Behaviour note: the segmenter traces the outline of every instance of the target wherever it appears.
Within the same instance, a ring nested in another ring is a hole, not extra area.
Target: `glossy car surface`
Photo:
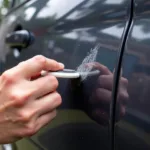
[[[59,87],[58,91],[62,96],[63,102],[61,107],[59,108],[58,115],[55,120],[42,129],[34,136],[30,138],[21,140],[13,144],[13,149],[23,150],[26,149],[32,150],[36,149],[55,150],[78,150],[82,149],[91,150],[91,149],[98,150],[120,150],[133,149],[145,150],[150,148],[150,139],[149,135],[150,127],[150,112],[149,107],[150,77],[149,79],[150,71],[150,18],[150,2],[147,0],[59,0],[25,0],[23,1],[14,1],[13,6],[8,14],[3,18],[0,28],[0,54],[1,72],[2,72],[14,66],[20,62],[39,54],[43,55],[50,58],[55,59],[65,64],[65,68],[72,69],[82,72],[87,72],[87,75],[82,75],[80,79],[59,79]],[[7,45],[6,40],[7,35],[21,30],[27,30],[33,34],[35,38],[34,43],[24,49],[11,48]],[[91,70],[97,70],[101,71],[97,75],[89,76]]]

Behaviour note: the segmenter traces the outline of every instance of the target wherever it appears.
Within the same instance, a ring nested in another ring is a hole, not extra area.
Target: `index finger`
[[[62,63],[58,63],[57,61],[50,59],[47,58],[41,55],[37,55],[39,56],[36,56],[28,60],[23,62],[18,65],[20,73],[22,73],[22,76],[29,78],[33,77],[34,76],[40,75],[42,73],[40,72],[44,70],[47,71],[55,71],[64,69],[64,65]]]
[[[90,65],[94,68],[100,70],[101,75],[111,75],[112,73],[106,66],[97,62],[94,62],[86,64],[89,66]]]

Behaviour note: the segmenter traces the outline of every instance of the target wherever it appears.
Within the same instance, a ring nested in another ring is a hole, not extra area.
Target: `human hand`
[[[100,74],[97,81],[96,86],[92,92],[92,93],[88,101],[89,108],[91,108],[88,111],[91,117],[96,121],[101,124],[106,125],[109,123],[110,110],[110,106],[112,98],[113,80],[113,73],[105,66],[97,62],[93,63],[87,65],[92,65],[94,69],[96,69],[100,70]],[[122,77],[120,79],[120,83],[118,91],[117,104],[118,108],[117,106],[116,117],[116,121],[118,121],[121,117],[125,115],[126,109],[126,103],[128,100],[129,94],[128,96],[127,88],[128,84],[128,80]]]
[[[34,135],[40,128],[44,126],[52,120],[56,115],[56,109],[61,103],[61,96],[56,92],[58,85],[58,81],[54,76],[48,75],[38,78],[42,70],[48,71],[49,70],[53,71],[60,70],[64,68],[63,64],[61,64],[53,60],[46,58],[43,56],[36,56],[26,61],[22,62],[13,68],[4,72],[0,77],[0,142],[1,144],[14,142],[22,138]]]

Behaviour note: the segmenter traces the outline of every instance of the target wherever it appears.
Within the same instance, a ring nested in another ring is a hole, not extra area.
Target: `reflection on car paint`
[[[116,146],[118,150],[123,150],[127,149],[131,150],[135,149],[142,150],[150,150],[150,134],[149,136],[150,130],[150,98],[149,100],[150,94],[150,41],[150,27],[149,29],[150,23],[149,14],[150,4],[148,0],[139,1],[141,0],[135,0],[134,8],[134,14],[132,26],[131,26],[126,45],[122,64],[123,72],[123,76],[126,76],[129,82],[128,87],[129,98],[128,102],[126,106],[126,113],[124,117],[116,125]]]
[[[100,70],[99,74],[92,76],[86,76],[86,80],[81,81],[80,79],[59,79],[59,86],[58,91],[62,96],[62,104],[58,110],[58,115],[52,122],[42,129],[34,136],[30,138],[38,144],[40,148],[55,150],[61,149],[64,150],[77,150],[84,149],[89,150],[93,149],[98,150],[100,149],[109,150],[110,136],[109,126],[110,120],[110,109],[112,89],[113,79],[113,72],[115,67],[118,54],[120,50],[123,33],[127,22],[129,18],[128,8],[130,7],[130,1],[126,0],[119,1],[117,0],[83,0],[79,1],[62,0],[57,6],[55,0],[43,0],[39,1],[33,1],[33,3],[29,2],[24,6],[11,13],[16,16],[17,21],[13,22],[13,26],[9,27],[9,31],[13,31],[15,24],[21,23],[24,29],[27,29],[35,34],[36,40],[34,44],[27,49],[21,51],[20,55],[16,60],[9,49],[10,55],[4,56],[6,61],[3,65],[3,68],[7,69],[17,64],[18,62],[23,61],[36,55],[40,54],[64,63],[66,68],[68,68],[76,70],[82,63],[87,66],[87,70]],[[116,120],[116,124],[124,114],[124,106],[118,107],[118,117]],[[126,93],[123,98],[119,97],[118,103],[122,103],[122,98],[126,100],[127,96],[125,84],[121,84],[120,90]],[[6,23],[9,19],[9,15],[6,20]],[[86,58],[90,59],[88,61],[84,59]],[[29,14],[32,10],[33,14]],[[54,6],[52,10],[50,7]],[[121,80],[125,80],[122,77]]]
[[[100,47],[100,45],[96,45],[93,49],[92,48],[88,55],[84,58],[81,64],[81,66],[80,64],[77,68],[77,73],[78,71],[81,75],[81,79],[82,81],[86,79],[88,75],[88,72],[90,72],[92,70],[92,66],[87,66],[89,67],[86,66],[87,64],[95,61],[96,59],[97,53],[98,55],[98,50]],[[83,73],[86,72],[87,74],[82,74],[83,71]]]

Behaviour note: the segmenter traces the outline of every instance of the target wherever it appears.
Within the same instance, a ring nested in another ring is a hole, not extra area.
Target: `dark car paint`
[[[13,10],[2,22],[0,33],[2,39],[0,43],[0,55],[3,71],[14,66],[20,62],[39,54],[52,58],[64,63],[67,68],[76,69],[89,55],[95,58],[86,59],[86,62],[96,61],[106,66],[113,72],[122,46],[122,41],[125,40],[123,36],[130,18],[131,13],[130,10],[131,0],[81,0],[75,1],[65,0],[61,0],[60,6],[54,5],[50,8],[54,0],[32,0],[27,3]],[[110,136],[112,131],[109,130],[110,124],[109,126],[110,117],[106,120],[102,118],[98,119],[92,116],[91,112],[92,110],[88,101],[89,98],[95,90],[98,76],[86,78],[86,81],[61,79],[58,91],[62,94],[63,103],[56,118],[52,123],[45,127],[31,139],[37,147],[54,150],[61,149],[105,149],[103,150],[113,149],[110,144],[114,137]],[[138,145],[130,143],[138,142],[144,147],[149,142],[148,138],[137,138],[136,135],[145,137],[146,132],[134,132],[141,122],[143,123],[142,119],[135,116],[132,110],[133,106],[139,109],[140,103],[138,104],[133,103],[131,109],[127,109],[127,112],[125,116],[121,121],[117,122],[115,142],[117,149],[136,149]],[[139,64],[141,53],[139,52],[145,49],[147,58],[148,46],[148,40],[144,43],[140,40],[141,44],[129,36],[128,37],[127,47],[124,56],[123,77],[129,79],[129,86],[130,88],[131,77],[134,71],[135,65]],[[26,49],[22,50],[20,54],[15,50],[10,49],[5,45],[3,40],[7,34],[21,28],[26,29],[34,33],[36,40],[32,46]],[[140,7],[135,9],[138,16],[136,19],[142,19],[144,20],[139,22],[142,24],[148,20],[148,14],[142,13],[141,8],[149,7],[145,5],[148,0],[141,4],[143,0],[139,0],[134,3]],[[137,89],[137,87],[129,89],[129,97]],[[139,50],[137,55],[128,48],[130,47]],[[15,143],[20,147],[21,143],[24,143],[24,140]],[[98,52],[94,49],[98,45],[100,45]],[[42,17],[42,12],[49,16],[45,17]],[[139,127],[141,129],[145,128],[145,124]],[[45,6],[48,1],[50,6]],[[109,113],[109,107],[107,106],[108,115]],[[57,15],[52,15],[54,11]],[[41,18],[37,18],[38,14]],[[141,85],[145,86],[145,82]],[[142,69],[144,66],[140,65]],[[147,131],[149,128],[147,124]],[[132,41],[130,45],[128,43]],[[105,107],[103,104],[101,107]]]
[[[115,128],[116,134],[116,149],[121,150],[129,149],[130,150],[137,149],[142,150],[146,150],[150,149],[150,135],[149,137],[150,129],[150,103],[149,99],[150,95],[150,42],[150,2],[147,0],[135,0],[134,3],[135,8],[134,9],[134,14],[132,24],[128,35],[125,49],[124,54],[133,55],[137,58],[137,61],[134,63],[130,73],[127,73],[125,69],[128,65],[128,59],[124,57],[123,58],[122,66],[123,72],[123,76],[126,76],[129,82],[128,90],[129,94],[129,100],[126,108],[127,112],[123,119],[116,125],[116,130]],[[119,136],[122,134],[126,134],[125,135],[124,137]]]
[[[13,50],[7,49],[3,53],[3,66],[4,70],[10,68],[19,62],[27,59],[37,54],[41,54],[65,63],[66,68],[76,69],[82,62],[91,48],[100,43],[100,48],[97,56],[96,61],[106,65],[112,72],[115,67],[117,57],[117,53],[120,50],[123,33],[130,14],[129,13],[130,3],[128,0],[121,3],[111,5],[104,1],[94,1],[94,5],[91,8],[91,13],[88,7],[84,9],[82,7],[89,1],[84,1],[77,6],[69,12],[67,8],[63,9],[65,15],[54,19],[37,19],[35,18],[38,12],[36,12],[32,18],[32,21],[25,21],[24,13],[34,7],[39,11],[46,1],[38,1],[26,7],[24,6],[10,14],[3,23],[5,25],[11,17],[17,16],[12,23],[4,27],[10,30],[5,32],[11,32],[21,24],[23,28],[32,31],[36,37],[36,43],[29,48],[21,52],[20,57],[16,58],[14,57]],[[40,130],[42,131],[32,138],[35,141],[41,146],[47,149],[68,149],[82,149],[84,148],[89,149],[93,148],[100,149],[100,148],[109,149],[109,140],[108,125],[102,128],[102,121],[100,126],[91,120],[85,113],[88,106],[83,104],[83,97],[89,97],[91,93],[88,88],[92,81],[95,85],[97,80],[93,81],[87,79],[83,84],[84,89],[80,86],[76,85],[76,81],[71,81],[66,80],[60,81],[59,91],[62,93],[63,101],[58,117],[46,129]],[[73,20],[65,19],[67,16],[71,16],[77,10],[81,11],[81,15],[84,14],[84,16],[78,19]],[[48,48],[48,40],[51,40],[50,46],[55,40],[55,48]],[[70,37],[66,38],[60,37],[67,35],[67,33],[76,35],[73,39]],[[49,14],[49,8],[46,13]],[[105,58],[111,56],[108,60]],[[6,58],[5,52],[8,53]],[[76,89],[80,87],[80,91]],[[100,31],[104,30],[104,32]],[[72,110],[77,109],[79,110]]]

